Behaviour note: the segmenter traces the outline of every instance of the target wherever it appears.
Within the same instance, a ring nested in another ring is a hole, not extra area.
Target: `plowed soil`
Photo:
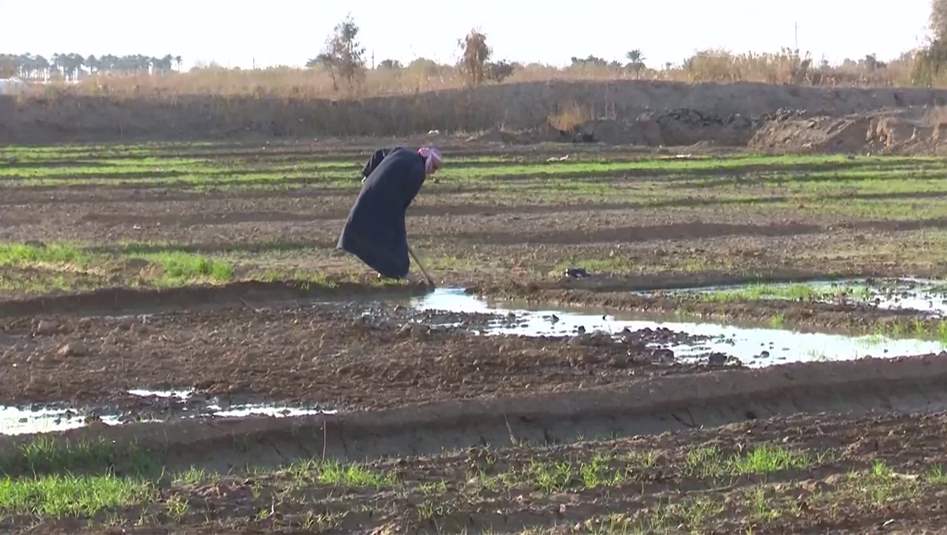
[[[188,402],[130,396],[128,389],[193,389],[196,397],[314,405],[342,411],[337,420],[219,422],[188,421],[127,428],[133,437],[144,437],[180,453],[214,432],[222,459],[233,453],[243,462],[257,450],[237,450],[269,432],[295,449],[268,454],[290,463],[310,455],[308,468],[253,470],[241,465],[188,482],[157,480],[155,500],[73,520],[0,512],[0,530],[54,532],[115,530],[159,532],[538,533],[919,531],[942,529],[944,416],[943,357],[798,365],[762,371],[683,364],[646,343],[682,338],[663,330],[630,333],[620,341],[587,334],[534,340],[473,333],[494,317],[414,311],[407,303],[421,285],[384,286],[360,263],[333,248],[358,186],[358,165],[381,140],[360,143],[306,142],[0,149],[0,330],[0,405],[53,403],[162,417],[177,416]],[[742,282],[874,275],[947,277],[947,166],[935,159],[828,156],[786,157],[724,156],[695,148],[682,152],[549,144],[514,148],[451,138],[444,143],[451,167],[425,185],[407,221],[411,242],[439,283],[479,289],[494,296],[604,310],[643,310],[764,323],[777,315],[788,327],[872,333],[897,324],[936,332],[939,320],[911,312],[882,312],[864,306],[790,302],[702,303],[631,295],[628,290]],[[376,486],[324,482],[318,449],[341,436],[343,444],[327,453],[391,476]],[[576,442],[585,429],[615,433],[603,442]],[[583,268],[590,276],[578,280],[563,276],[568,268]],[[452,413],[467,419],[448,427],[436,418]],[[111,436],[97,426],[75,436]],[[341,423],[334,439],[323,422]],[[431,444],[465,448],[445,454]],[[181,457],[211,467],[214,459]]]

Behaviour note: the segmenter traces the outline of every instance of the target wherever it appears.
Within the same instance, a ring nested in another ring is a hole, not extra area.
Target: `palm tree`
[[[32,78],[32,74],[34,70],[34,61],[32,57],[28,52],[17,56],[11,55],[8,56],[12,62],[15,72],[20,78],[27,79]]]
[[[85,59],[85,64],[89,69],[90,74],[93,74],[99,70],[100,66],[98,59],[94,55],[90,55]]]
[[[182,56],[178,55],[174,57],[174,60],[177,66],[177,69],[180,73],[181,70],[182,62]]]
[[[50,63],[44,56],[40,55],[33,56],[33,67],[36,74],[35,76],[43,80],[48,79],[49,75]]]
[[[70,55],[73,66],[74,72],[74,79],[77,80],[79,79],[83,72],[82,68],[85,64],[85,58],[79,54],[74,53]]]
[[[626,57],[629,61],[627,67],[635,71],[636,79],[640,77],[640,71],[645,67],[644,60],[645,59],[640,49],[635,49],[630,51],[626,55]]]
[[[102,56],[99,60],[99,69],[104,71],[108,73],[113,73],[116,69],[117,63],[118,65],[119,58],[113,55],[109,54]]]
[[[163,57],[159,59],[154,59],[155,70],[157,73],[166,74],[170,72],[172,68],[173,62],[173,55],[168,54]]]
[[[65,56],[59,53],[55,53],[52,57],[51,68],[56,72],[64,76],[64,68],[63,70]]]
[[[152,67],[154,63],[155,58],[150,57],[142,55],[135,55],[137,67],[138,71],[146,74],[150,73]]]

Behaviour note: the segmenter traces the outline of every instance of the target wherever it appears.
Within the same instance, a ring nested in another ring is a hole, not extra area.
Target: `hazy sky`
[[[572,57],[593,54],[610,60],[622,58],[627,50],[640,47],[651,67],[680,61],[698,49],[725,48],[734,51],[775,51],[794,44],[794,23],[799,22],[799,47],[834,62],[875,52],[882,59],[890,59],[926,40],[930,0],[576,0],[499,0],[400,2],[372,0],[158,0],[0,0],[0,52],[49,54],[61,52],[163,55],[167,53],[184,56],[185,66],[213,61],[228,66],[300,65],[318,53],[332,27],[349,12],[362,29],[362,42],[378,61],[389,57],[405,61],[421,56],[452,63],[457,57],[457,40],[474,26],[485,32],[497,58],[564,65]]]

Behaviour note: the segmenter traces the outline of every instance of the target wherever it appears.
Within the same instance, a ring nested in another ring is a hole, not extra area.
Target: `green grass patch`
[[[571,463],[566,462],[548,463],[533,460],[527,468],[526,473],[534,485],[541,491],[548,494],[562,492],[572,487],[576,479],[576,474]]]
[[[763,444],[744,455],[731,459],[733,471],[736,475],[755,474],[767,474],[791,470],[803,470],[809,468],[813,463],[811,457],[804,453],[795,452],[782,448]]]
[[[128,244],[118,253],[102,252],[92,252],[70,244],[52,244],[40,245],[17,243],[0,244],[0,267],[15,268],[0,275],[0,290],[34,293],[45,293],[56,290],[72,291],[95,288],[107,283],[114,284],[116,276],[125,276],[123,283],[130,286],[143,285],[160,287],[179,286],[194,283],[220,283],[232,281],[236,273],[234,266],[228,261],[171,249],[157,252],[147,251],[147,247],[139,244]],[[146,261],[150,266],[135,272],[126,269],[123,261],[137,259]]]
[[[31,515],[44,518],[92,517],[102,511],[114,508],[131,506],[144,500],[152,494],[152,488],[146,483],[140,481],[122,478],[111,475],[86,476],[76,475],[48,475],[31,478],[12,479],[8,478],[0,479],[0,512],[9,515]]]
[[[136,445],[119,445],[103,440],[59,441],[49,437],[39,437],[0,453],[0,475],[10,477],[68,472],[73,473],[96,474],[109,473],[143,475],[159,472],[159,465],[153,455]]]
[[[132,258],[140,258],[160,266],[162,273],[154,279],[154,283],[160,286],[173,286],[196,282],[214,282],[219,283],[231,281],[234,276],[234,267],[230,263],[191,253],[170,251],[163,252],[132,255]]]
[[[28,294],[43,294],[58,291],[76,291],[84,289],[93,289],[99,286],[96,282],[77,280],[59,273],[44,271],[40,274],[34,273],[0,273],[0,291],[14,292]]]
[[[447,482],[443,480],[436,481],[420,484],[418,490],[421,494],[427,497],[437,497],[446,494],[448,490]]]
[[[716,447],[702,447],[687,451],[684,460],[683,471],[685,476],[692,477],[700,479],[720,477],[727,472],[727,460],[721,451]]]
[[[834,287],[829,286],[802,284],[751,284],[741,288],[700,293],[692,292],[693,296],[703,301],[725,303],[744,301],[777,300],[785,300],[809,302],[842,299],[852,299],[858,301],[867,301],[870,296],[870,291],[866,286],[860,285]]]
[[[191,486],[199,484],[207,480],[209,476],[208,472],[204,469],[199,467],[192,467],[177,474],[173,479],[174,483],[185,485],[191,485]]]
[[[560,493],[577,488],[587,490],[603,487],[617,487],[626,481],[628,469],[621,461],[615,466],[615,458],[603,455],[597,455],[587,462],[575,463],[564,461],[551,463],[534,460],[519,474],[514,474],[506,478],[507,482],[514,484],[518,481],[526,481],[531,486],[546,494]]]
[[[925,476],[925,480],[930,484],[934,485],[947,486],[947,470],[941,465],[937,465],[930,469]]]
[[[774,500],[767,496],[765,488],[756,488],[748,495],[750,509],[753,519],[758,522],[767,523],[777,520],[783,515],[778,508],[773,506]]]
[[[896,473],[884,462],[879,460],[874,462],[869,470],[850,473],[839,489],[824,498],[832,502],[844,499],[862,506],[876,508],[885,507],[894,502],[911,500],[916,495],[920,488],[919,480]]]
[[[379,488],[388,487],[394,485],[394,479],[392,475],[373,471],[356,464],[343,464],[336,462],[326,462],[320,468],[317,480],[323,484],[343,487],[366,488]]]
[[[777,446],[763,444],[743,454],[726,455],[716,447],[704,447],[691,450],[686,453],[682,470],[685,476],[701,479],[717,479],[727,477],[733,478],[748,475],[764,475],[791,470],[803,470],[822,462],[823,456],[814,457],[806,452],[796,452]]]
[[[947,320],[941,320],[936,327],[936,337],[942,344],[947,345]]]
[[[20,266],[42,264],[55,264],[64,265],[68,264],[79,265],[84,265],[89,263],[91,259],[90,255],[71,245],[61,244],[37,245],[14,243],[0,244],[0,266]]]
[[[179,522],[186,516],[190,509],[190,506],[186,497],[179,495],[174,495],[165,500],[165,508],[169,517],[174,521]]]
[[[579,472],[585,489],[593,489],[601,487],[612,487],[620,485],[625,479],[625,474],[620,470],[611,469],[610,464],[611,460],[608,456],[596,455],[590,462],[581,464]]]
[[[378,489],[392,487],[396,481],[393,474],[375,471],[358,464],[346,464],[333,461],[326,461],[306,460],[293,463],[287,470],[288,475],[296,482],[297,486],[305,486],[313,483],[330,486],[349,488],[369,488]]]
[[[13,159],[13,165],[0,171],[0,181],[33,185],[101,184],[160,184],[202,187],[252,186],[262,184],[317,183],[324,186],[357,186],[356,174],[367,153],[326,159],[291,153],[259,159],[260,152],[251,150],[243,154],[216,154],[219,148],[208,145],[204,151],[192,147],[145,146],[132,148],[84,147],[71,150],[48,150],[9,148],[0,151],[0,159]],[[504,183],[510,179],[527,180],[533,176],[593,196],[607,195],[611,190],[609,185],[588,186],[585,179],[623,174],[660,180],[671,178],[693,180],[695,176],[726,174],[726,179],[696,181],[692,187],[742,186],[759,182],[756,178],[731,178],[745,174],[768,175],[767,181],[781,185],[792,183],[801,174],[815,183],[811,188],[817,191],[823,181],[828,187],[842,178],[849,182],[913,177],[920,172],[929,172],[924,179],[933,179],[942,167],[936,160],[917,158],[890,158],[854,161],[834,156],[750,156],[683,159],[657,158],[612,161],[582,159],[559,162],[526,162],[504,157],[459,157],[442,171],[438,178],[445,183]],[[20,161],[31,165],[16,165]]]
[[[875,326],[871,336],[881,340],[885,338],[906,338],[910,337],[937,341],[947,346],[947,320],[928,321],[917,319],[905,321],[895,321],[882,324]]]
[[[720,501],[709,496],[675,501],[670,500],[638,511],[632,514],[614,514],[588,521],[583,525],[585,532],[594,535],[628,535],[646,533],[702,533],[703,529],[711,520],[725,511],[725,505]]]
[[[772,316],[768,322],[770,327],[774,329],[783,329],[785,326],[785,315],[782,313],[777,313]]]

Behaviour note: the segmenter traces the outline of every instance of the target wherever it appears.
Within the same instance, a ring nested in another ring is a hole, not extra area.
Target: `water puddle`
[[[584,310],[544,310],[505,304],[497,305],[459,289],[439,289],[411,301],[412,308],[425,313],[423,323],[436,328],[478,328],[480,334],[538,337],[564,337],[604,335],[646,343],[647,347],[672,351],[677,362],[706,362],[711,355],[734,357],[748,367],[762,367],[793,362],[851,360],[870,356],[880,358],[938,353],[947,350],[947,344],[930,340],[892,338],[881,336],[854,336],[715,323],[691,322],[649,314],[597,314]],[[81,408],[55,404],[0,407],[0,436],[68,431],[93,424],[120,425],[135,422],[159,422],[195,418],[238,418],[257,416],[281,418],[336,413],[317,406],[295,406],[203,396],[191,389],[134,389],[127,391],[128,403],[106,408]],[[914,310],[933,317],[947,318],[947,286],[929,281],[911,280],[854,281],[694,289],[673,291],[716,296],[738,295],[743,298],[749,295],[762,299],[796,299],[832,302],[855,302],[887,310]],[[469,316],[457,320],[456,314],[480,315],[472,324]]]
[[[15,435],[29,433],[40,433],[62,431],[78,428],[87,425],[85,417],[78,412],[67,409],[57,409],[45,407],[36,408],[28,407],[21,408],[6,406],[0,406],[0,434]]]
[[[295,407],[285,407],[260,404],[242,404],[240,405],[232,405],[226,408],[222,408],[216,405],[209,407],[212,411],[212,416],[220,418],[238,418],[252,416],[266,416],[279,418],[329,414],[335,414],[338,412],[333,410],[310,409]]]
[[[773,328],[756,328],[725,324],[670,321],[664,318],[642,314],[631,314],[616,316],[557,310],[540,310],[494,306],[477,296],[469,295],[462,289],[440,289],[412,301],[412,307],[425,311],[437,310],[459,313],[494,314],[500,318],[491,320],[483,334],[537,337],[549,336],[558,337],[600,333],[618,337],[627,332],[666,330],[681,334],[685,342],[649,343],[649,347],[672,350],[678,362],[704,362],[712,353],[735,357],[748,367],[762,367],[793,362],[852,360],[871,356],[880,358],[938,353],[947,349],[947,345],[939,342],[915,339],[896,339],[880,336],[850,336],[822,333],[809,333]]]
[[[59,432],[86,427],[94,423],[115,426],[131,423],[164,422],[175,420],[202,418],[224,419],[257,416],[280,418],[326,414],[334,414],[338,411],[319,408],[261,403],[232,403],[214,398],[202,399],[191,389],[166,390],[132,389],[127,392],[133,398],[161,400],[157,405],[147,405],[143,408],[125,410],[71,407],[56,405],[0,406],[0,435],[15,435]]]
[[[192,389],[184,390],[169,390],[165,391],[161,390],[133,389],[128,391],[129,394],[133,396],[146,398],[153,397],[167,399],[174,399],[187,400],[192,396],[194,392]]]

